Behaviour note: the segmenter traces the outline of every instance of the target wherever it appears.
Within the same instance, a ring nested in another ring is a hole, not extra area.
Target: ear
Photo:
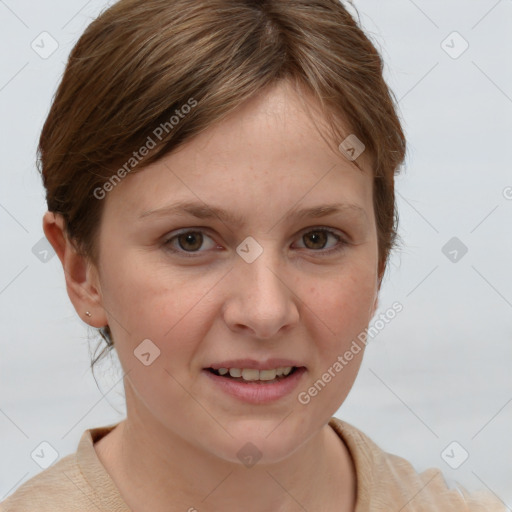
[[[68,295],[80,317],[91,326],[99,328],[107,325],[108,321],[102,303],[102,299],[97,270],[85,257],[79,254],[69,239],[65,229],[65,224],[62,215],[51,212],[46,212],[43,217],[43,231],[61,261],[64,271]],[[90,312],[91,316],[86,315],[86,311]]]

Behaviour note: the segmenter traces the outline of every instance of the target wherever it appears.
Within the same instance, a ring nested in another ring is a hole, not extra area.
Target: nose
[[[279,261],[279,256],[274,256],[268,248],[254,261],[249,264],[241,258],[236,260],[235,267],[230,274],[228,286],[229,294],[224,304],[223,311],[224,320],[230,329],[235,332],[246,332],[257,339],[269,339],[275,337],[282,331],[288,330],[299,321],[299,311],[297,306],[298,298],[289,285],[289,273],[285,272],[283,263]]]

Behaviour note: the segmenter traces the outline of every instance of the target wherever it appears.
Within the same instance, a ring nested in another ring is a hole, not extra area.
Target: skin
[[[314,125],[322,123],[311,98],[306,98],[311,109],[308,115],[288,83],[282,82],[247,102],[234,113],[159,161],[127,177],[107,195],[99,236],[100,255],[98,269],[76,252],[64,233],[62,219],[48,211],[43,220],[44,231],[64,266],[68,293],[79,315],[95,328],[110,324],[124,376],[128,418],[95,445],[96,452],[132,510],[237,511],[242,503],[246,511],[354,510],[356,495],[354,466],[346,446],[327,424],[348,395],[360,366],[363,350],[306,406],[298,402],[298,393],[308,389],[349,347],[374,316],[380,283],[376,226],[372,198],[372,177],[365,154],[357,159],[363,173],[340,153],[333,153]],[[298,360],[307,369],[295,391],[271,404],[247,404],[220,391],[202,371],[216,361],[245,357],[261,360],[274,356]],[[245,226],[188,216],[137,217],[143,212],[187,199],[225,208],[244,217]],[[333,215],[323,218],[283,219],[291,210],[339,202],[357,204],[364,210],[361,216]],[[263,254],[249,264],[235,252],[238,245],[250,235],[263,247]],[[134,350],[147,338],[160,349],[160,356],[146,367],[134,355]],[[164,243],[184,228],[203,229],[203,244],[174,239],[172,246],[182,254],[172,252]],[[248,440],[257,446],[263,457],[249,470],[236,456]],[[338,245],[334,236],[314,241],[318,226],[331,229],[349,242],[339,252],[327,253]]]

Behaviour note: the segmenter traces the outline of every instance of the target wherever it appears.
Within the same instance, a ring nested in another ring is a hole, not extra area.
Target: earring
[[[90,312],[88,311],[87,310],[85,314],[89,317],[91,317],[92,316]]]

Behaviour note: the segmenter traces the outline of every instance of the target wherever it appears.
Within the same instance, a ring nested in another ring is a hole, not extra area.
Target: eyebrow
[[[205,204],[193,201],[184,201],[162,207],[157,209],[144,211],[140,214],[139,219],[156,216],[190,215],[200,219],[207,219],[218,218],[223,222],[230,223],[237,226],[244,226],[246,222],[243,216],[240,216],[220,207],[209,206]],[[332,203],[308,208],[290,210],[285,216],[286,219],[294,217],[300,220],[307,218],[319,218],[337,214],[352,217],[361,218],[366,222],[368,219],[365,209],[356,204],[344,203]]]

